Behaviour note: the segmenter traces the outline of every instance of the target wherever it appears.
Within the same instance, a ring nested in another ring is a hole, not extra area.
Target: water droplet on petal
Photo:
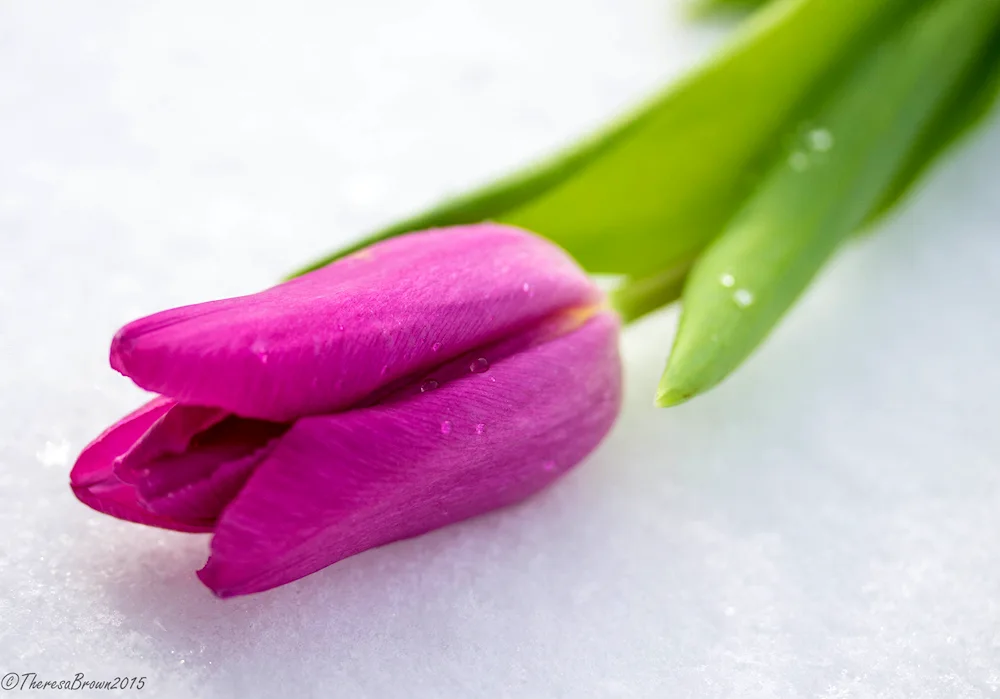
[[[482,435],[485,429],[485,425],[484,423],[480,423],[475,426],[475,431],[477,435]]]
[[[496,382],[496,378],[492,376],[490,377],[489,377],[491,382]]]
[[[550,472],[555,470],[556,466],[555,462],[552,460],[546,460],[542,466],[543,470]]]
[[[807,139],[810,148],[818,152],[825,152],[830,150],[834,145],[834,139],[832,133],[828,130],[824,128],[817,128],[809,132]]]
[[[439,351],[441,347],[441,343],[439,342],[434,342],[431,348],[433,352],[435,352]]]
[[[345,330],[345,326],[342,324],[338,324],[337,327],[338,331],[343,331]]]
[[[446,420],[441,423],[440,429],[442,434],[447,435],[451,433],[452,429],[452,423]]]
[[[439,383],[434,380],[428,380],[423,383],[420,387],[421,393],[432,391],[439,387]]]
[[[735,283],[735,277],[729,273],[725,273],[720,276],[720,281],[721,285],[728,288],[733,286]]]
[[[487,359],[481,357],[476,360],[470,363],[469,368],[470,373],[481,373],[486,371],[489,367],[489,363]]]
[[[268,359],[267,345],[261,340],[255,340],[250,347],[251,351],[258,359],[261,363],[266,364]]]
[[[753,303],[754,299],[753,293],[746,289],[737,289],[733,294],[733,299],[737,306],[741,308],[745,308],[749,306]]]

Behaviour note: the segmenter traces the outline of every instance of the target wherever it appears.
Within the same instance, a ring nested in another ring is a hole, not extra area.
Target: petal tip
[[[133,338],[127,334],[129,326],[125,326],[116,333],[112,340],[109,356],[109,361],[111,368],[123,375],[128,377],[129,373],[126,364],[127,359],[131,356],[135,342]]]
[[[227,599],[252,593],[262,591],[262,589],[252,589],[245,586],[241,587],[239,583],[235,583],[231,580],[227,580],[224,571],[220,571],[220,567],[217,561],[210,555],[204,566],[195,572],[197,577],[206,588],[218,599]]]
[[[237,595],[226,587],[220,586],[214,578],[214,576],[211,572],[209,567],[211,560],[211,558],[203,568],[196,571],[196,576],[207,589],[218,599],[227,599]]]

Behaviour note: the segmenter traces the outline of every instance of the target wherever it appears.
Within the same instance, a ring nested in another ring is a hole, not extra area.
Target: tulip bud
[[[159,396],[108,429],[84,450],[71,473],[72,490],[88,506],[122,519],[175,530],[213,533],[210,558],[198,577],[220,597],[259,592],[297,579],[361,551],[447,525],[521,500],[551,483],[594,449],[612,426],[620,405],[621,373],[617,347],[618,320],[587,276],[557,246],[516,228],[484,224],[417,233],[385,241],[306,275],[257,294],[169,310],[128,324],[114,337],[111,366]]]

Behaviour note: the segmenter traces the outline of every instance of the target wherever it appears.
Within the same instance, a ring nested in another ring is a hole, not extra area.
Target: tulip
[[[74,494],[88,506],[121,519],[179,531],[212,533],[210,557],[198,577],[220,597],[254,593],[290,582],[364,550],[442,527],[519,501],[547,486],[589,454],[610,430],[620,406],[621,372],[617,346],[618,320],[595,285],[561,249],[535,235],[507,226],[484,224],[421,232],[388,240],[298,278],[256,294],[168,310],[127,324],[112,340],[111,366],[157,397],[106,430],[82,452],[70,475]]]

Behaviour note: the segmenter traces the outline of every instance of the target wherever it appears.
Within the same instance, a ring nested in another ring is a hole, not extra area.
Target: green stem
[[[636,280],[630,280],[613,291],[610,295],[611,304],[625,323],[633,322],[643,316],[675,301],[680,298],[686,278],[691,268],[691,263],[685,263],[651,276]]]

